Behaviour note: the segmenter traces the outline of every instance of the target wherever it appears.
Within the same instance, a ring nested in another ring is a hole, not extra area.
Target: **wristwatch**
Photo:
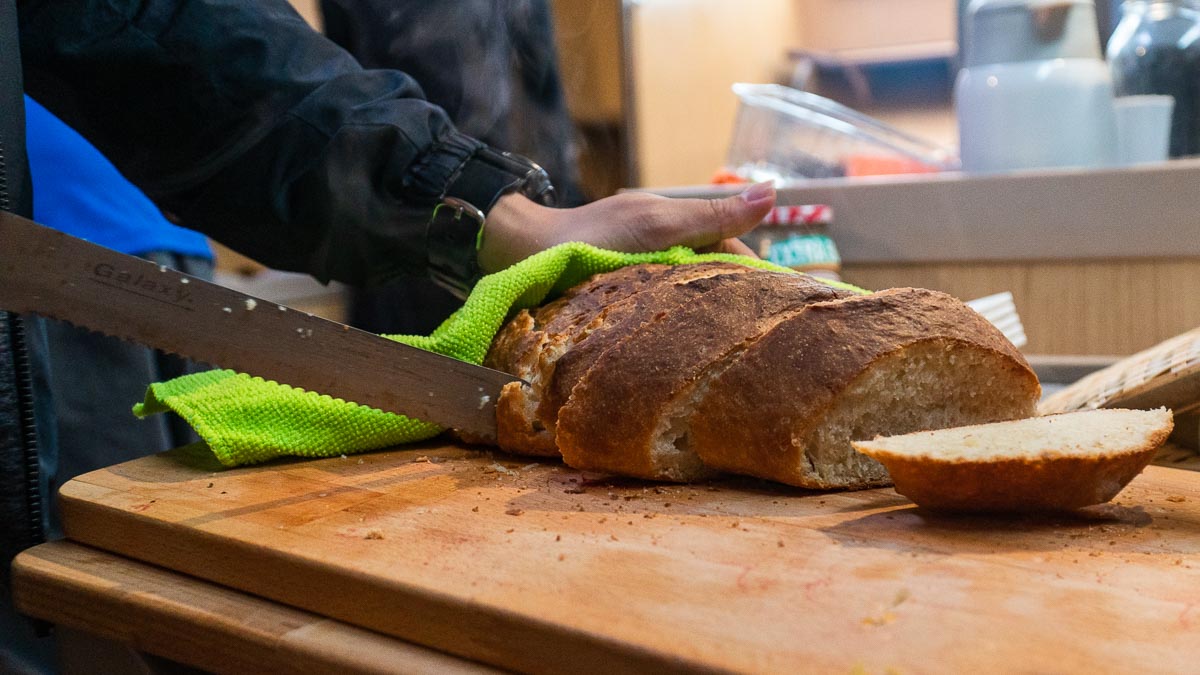
[[[486,222],[486,215],[499,199],[506,194],[517,192],[537,203],[552,206],[555,200],[555,190],[545,170],[537,164],[519,155],[482,146],[463,164],[459,172],[454,176],[430,219],[426,233],[429,270],[434,281],[461,298],[466,298],[470,290],[482,275],[477,259],[477,251],[482,245]]]

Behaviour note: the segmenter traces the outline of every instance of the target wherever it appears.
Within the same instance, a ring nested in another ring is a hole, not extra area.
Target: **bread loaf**
[[[855,448],[885,463],[894,479],[897,492],[930,509],[981,512],[1018,512],[1068,510],[1109,501],[1150,462],[1158,448],[1165,442],[1173,427],[1171,411],[1162,408],[1150,411],[1111,409],[1059,414],[1022,420],[915,433],[854,443]]]
[[[572,348],[594,334],[614,333],[639,324],[655,312],[668,310],[695,293],[685,287],[689,282],[716,275],[748,273],[751,268],[724,263],[708,263],[688,266],[642,265],[625,267],[597,277],[568,291],[563,297],[531,312],[523,310],[499,331],[484,365],[518,375],[531,386],[512,383],[506,387],[497,403],[498,446],[513,452],[544,456],[559,456],[554,431],[558,408],[571,391],[567,383],[586,370],[590,347],[581,345],[572,352]],[[566,364],[560,369],[558,360],[567,355]],[[542,403],[548,398],[554,401],[553,406]],[[562,391],[561,399],[555,394]]]
[[[573,467],[662,480],[691,481],[721,470],[753,475],[806,487],[866,487],[888,483],[887,473],[876,461],[854,451],[849,442],[880,435],[1031,416],[1040,391],[1036,378],[1016,349],[979,315],[944,293],[904,288],[860,297],[805,277],[719,263],[676,267],[633,267],[598,276],[545,307],[516,315],[497,336],[486,363],[527,380],[506,386],[498,403],[499,446],[511,452],[545,455],[559,453]]]

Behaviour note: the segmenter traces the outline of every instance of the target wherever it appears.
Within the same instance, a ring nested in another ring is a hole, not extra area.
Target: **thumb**
[[[763,221],[775,204],[776,194],[773,182],[769,181],[752,185],[739,194],[724,199],[710,200],[673,200],[680,210],[679,221],[691,224],[684,240],[679,243],[695,248],[710,246],[727,239],[731,239],[751,230]]]

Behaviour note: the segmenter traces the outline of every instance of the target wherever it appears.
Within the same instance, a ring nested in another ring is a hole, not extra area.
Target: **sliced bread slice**
[[[1103,409],[915,433],[852,443],[855,449],[883,463],[895,481],[895,489],[921,506],[933,509],[975,512],[1021,512],[1067,510],[1109,501],[1148,464],[1173,429],[1172,412],[1162,407],[1154,411]]]

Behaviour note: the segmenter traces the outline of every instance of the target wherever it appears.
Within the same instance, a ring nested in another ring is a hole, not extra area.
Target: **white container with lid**
[[[1094,3],[1089,0],[974,0],[967,10],[964,65],[956,80],[955,93],[960,136],[960,155],[964,171],[986,172],[1049,167],[1102,167],[1116,164],[1116,125],[1110,72],[1101,57]]]

